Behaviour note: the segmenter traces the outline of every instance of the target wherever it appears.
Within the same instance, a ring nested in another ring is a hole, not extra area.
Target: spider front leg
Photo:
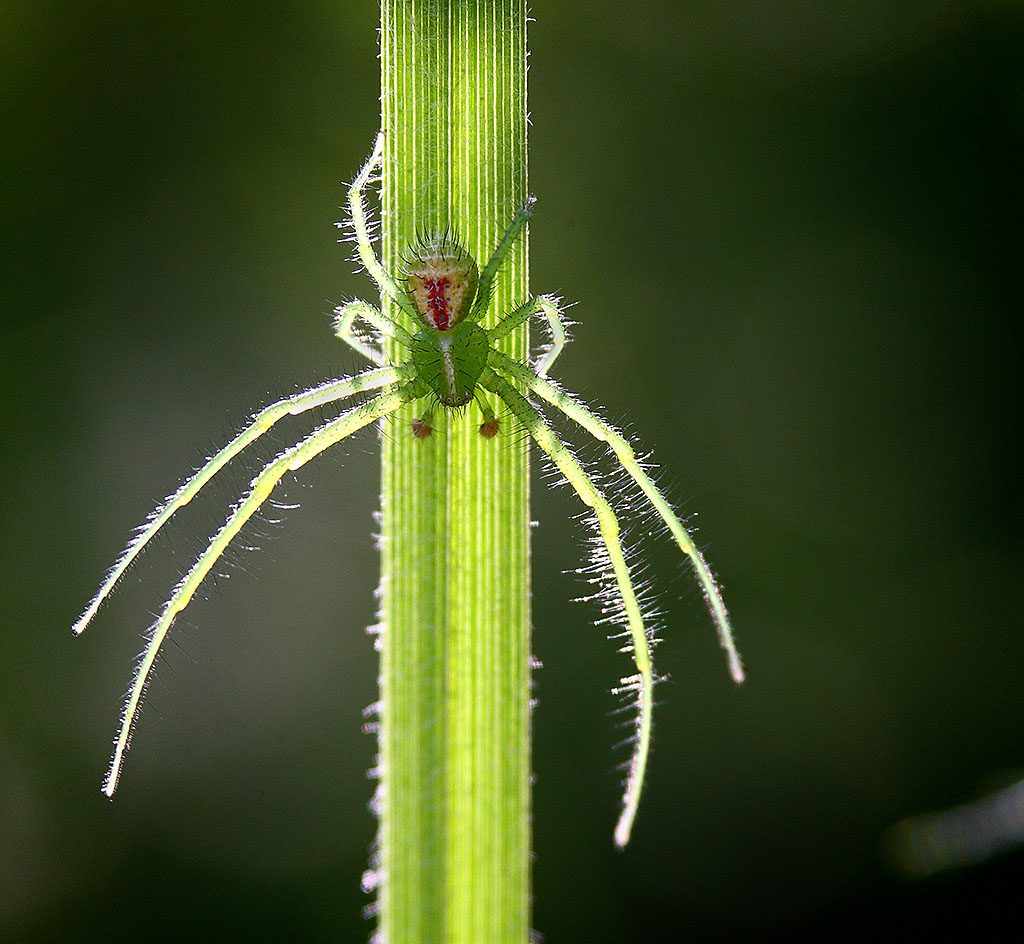
[[[367,222],[364,198],[364,191],[373,173],[380,168],[383,157],[384,136],[382,131],[376,138],[373,152],[349,188],[348,200],[351,223],[356,241],[358,255],[361,262],[378,286],[381,292],[393,301],[414,320],[417,318],[416,310],[406,294],[376,258]]]
[[[615,842],[621,848],[628,843],[640,800],[650,747],[654,681],[650,642],[621,542],[619,523],[614,510],[570,451],[543,418],[508,381],[487,367],[481,378],[481,384],[496,394],[523,425],[537,444],[553,461],[585,504],[594,510],[600,532],[623,606],[631,638],[634,661],[638,675],[622,680],[622,690],[636,690],[638,709],[636,739],[623,799],[623,808],[615,830]]]
[[[746,676],[735,643],[728,613],[713,574],[682,522],[636,457],[633,448],[621,434],[574,398],[528,367],[496,350],[491,356],[492,363],[570,418],[612,449],[624,469],[637,484],[668,528],[680,549],[691,561],[715,625],[721,645],[727,656],[730,673],[735,682],[741,683]]]
[[[258,412],[247,427],[219,451],[179,487],[177,491],[153,512],[108,573],[99,589],[73,627],[74,635],[81,635],[128,568],[149,542],[178,509],[188,504],[227,463],[286,416],[300,414],[313,408],[352,396],[360,392],[378,389],[409,378],[410,370],[407,365],[370,370],[353,377],[329,382],[309,390],[275,402]]]
[[[496,325],[488,332],[493,341],[506,336],[537,313],[543,314],[548,323],[551,336],[551,346],[537,362],[536,370],[539,375],[545,376],[561,352],[567,340],[565,325],[559,306],[559,299],[553,296],[540,295],[532,297],[525,303],[502,317]]]
[[[372,305],[362,300],[353,300],[335,309],[335,335],[375,364],[384,365],[389,362],[382,350],[373,347],[355,332],[356,320],[361,319],[371,325],[381,337],[392,338],[407,348],[411,348],[414,342],[411,336],[403,328]]]
[[[200,585],[242,527],[260,508],[286,473],[295,471],[333,445],[373,422],[393,413],[415,396],[415,382],[388,393],[382,394],[322,426],[273,460],[252,480],[248,491],[236,505],[224,524],[174,590],[153,628],[136,670],[124,707],[114,752],[102,790],[108,796],[112,796],[116,788],[135,719],[151,672],[162,644],[176,616],[186,608]]]

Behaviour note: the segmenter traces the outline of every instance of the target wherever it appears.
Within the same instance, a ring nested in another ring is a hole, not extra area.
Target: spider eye
[[[424,323],[439,331],[447,331],[462,321],[470,311],[475,298],[479,279],[479,271],[474,258],[456,243],[446,240],[428,239],[414,249],[412,259],[405,269],[405,283],[410,298]]]

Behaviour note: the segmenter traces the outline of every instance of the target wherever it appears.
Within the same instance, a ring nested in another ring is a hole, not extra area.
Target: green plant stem
[[[525,944],[529,936],[529,531],[526,446],[506,428],[496,439],[486,441],[478,433],[480,414],[472,403],[463,416],[435,415],[435,435],[425,440],[412,437],[409,423],[427,407],[423,402],[403,410],[385,437],[382,474],[382,607],[381,718],[380,929],[387,943]],[[451,228],[482,265],[526,195],[526,8],[524,0],[382,0],[382,122],[386,138],[382,188],[384,265],[393,273],[401,268],[401,256],[423,231]],[[498,276],[486,325],[527,297],[527,247],[523,238]],[[526,327],[504,339],[502,348],[517,358],[526,357]],[[388,312],[411,330],[416,328],[395,305]]]

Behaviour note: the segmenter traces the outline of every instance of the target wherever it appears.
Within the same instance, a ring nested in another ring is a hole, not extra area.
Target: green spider
[[[256,414],[248,426],[179,487],[141,526],[73,627],[74,635],[81,635],[136,557],[178,509],[189,503],[221,468],[281,419],[372,390],[380,393],[319,427],[268,463],[254,478],[221,527],[174,590],[153,627],[134,674],[120,720],[114,751],[102,789],[109,798],[115,792],[138,711],[159,650],[170,628],[236,535],[269,497],[282,478],[357,431],[393,414],[410,401],[427,399],[434,405],[411,425],[414,436],[426,439],[431,435],[433,410],[460,412],[475,400],[481,415],[480,434],[489,440],[499,431],[499,419],[478,391],[485,390],[497,397],[593,511],[629,632],[637,675],[624,679],[621,691],[635,693],[637,706],[636,735],[615,840],[620,847],[627,844],[639,802],[650,747],[653,677],[651,643],[619,535],[619,521],[609,501],[534,405],[520,391],[520,386],[558,410],[608,446],[653,507],[695,569],[735,681],[742,682],[744,674],[723,601],[711,571],[681,521],[638,460],[627,439],[545,376],[565,344],[566,334],[556,299],[536,294],[486,328],[481,323],[489,311],[494,277],[531,216],[534,199],[530,197],[512,220],[482,272],[473,258],[450,237],[426,237],[412,251],[400,281],[386,271],[375,255],[366,217],[364,190],[382,161],[384,138],[380,134],[371,155],[348,191],[348,206],[359,259],[384,296],[422,327],[413,335],[374,306],[357,299],[337,309],[336,335],[377,365],[375,369],[324,384],[273,403]],[[552,345],[533,368],[500,352],[495,343],[538,313],[549,322]],[[408,351],[408,359],[391,364],[381,350],[370,345],[355,330],[360,320]]]

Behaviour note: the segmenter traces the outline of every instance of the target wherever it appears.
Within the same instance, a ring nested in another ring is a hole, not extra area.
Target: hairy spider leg
[[[102,789],[109,798],[115,792],[135,719],[152,669],[161,646],[176,616],[186,608],[200,585],[242,527],[265,502],[286,473],[295,471],[330,447],[371,423],[394,412],[416,395],[419,386],[413,382],[388,393],[381,394],[325,424],[271,461],[252,481],[248,490],[235,506],[225,523],[215,535],[189,571],[176,587],[153,628],[135,672],[123,710],[114,752]]]
[[[400,326],[375,307],[362,300],[353,300],[335,309],[335,330],[336,336],[372,362],[382,366],[388,363],[388,359],[382,350],[374,348],[360,337],[355,331],[355,322],[361,318],[378,331],[381,337],[392,338],[405,347],[410,348],[414,343],[412,337]]]
[[[126,571],[148,543],[179,508],[188,504],[211,479],[232,459],[287,415],[297,415],[316,407],[349,397],[361,392],[378,389],[408,378],[411,372],[408,365],[370,370],[352,377],[331,381],[271,404],[257,413],[247,427],[212,457],[153,512],[108,573],[99,589],[71,629],[78,636],[84,631]]]
[[[621,849],[628,843],[640,800],[650,747],[653,695],[653,671],[650,643],[619,535],[619,522],[613,508],[566,446],[536,409],[502,376],[487,367],[480,382],[497,395],[524,426],[537,444],[553,461],[585,504],[593,509],[624,608],[631,637],[634,661],[638,675],[621,680],[622,691],[636,689],[638,713],[636,722],[637,734],[623,798],[623,808],[615,830],[615,842]]]
[[[485,315],[490,304],[493,282],[498,270],[531,216],[537,199],[530,194],[523,206],[515,215],[502,236],[497,246],[480,275],[472,312],[470,318],[478,321]]]
[[[416,322],[418,320],[415,308],[408,296],[376,258],[367,223],[365,205],[363,195],[366,185],[374,171],[380,167],[383,156],[384,136],[382,131],[377,136],[372,154],[353,182],[348,192],[349,211],[356,240],[357,249],[360,260],[383,294],[393,301]]]
[[[490,338],[496,340],[505,337],[536,313],[543,314],[548,323],[551,336],[551,346],[537,362],[536,370],[539,375],[545,376],[561,352],[567,340],[564,320],[561,315],[558,299],[554,296],[540,295],[531,298],[522,305],[502,317],[496,325],[488,331]]]
[[[521,363],[499,352],[493,352],[493,363],[585,429],[598,440],[606,443],[613,451],[622,466],[638,485],[670,531],[680,549],[691,561],[713,620],[721,646],[725,652],[731,676],[736,683],[743,683],[745,676],[742,661],[736,646],[728,613],[712,572],[681,521],[636,457],[633,448],[621,434],[574,398]]]

